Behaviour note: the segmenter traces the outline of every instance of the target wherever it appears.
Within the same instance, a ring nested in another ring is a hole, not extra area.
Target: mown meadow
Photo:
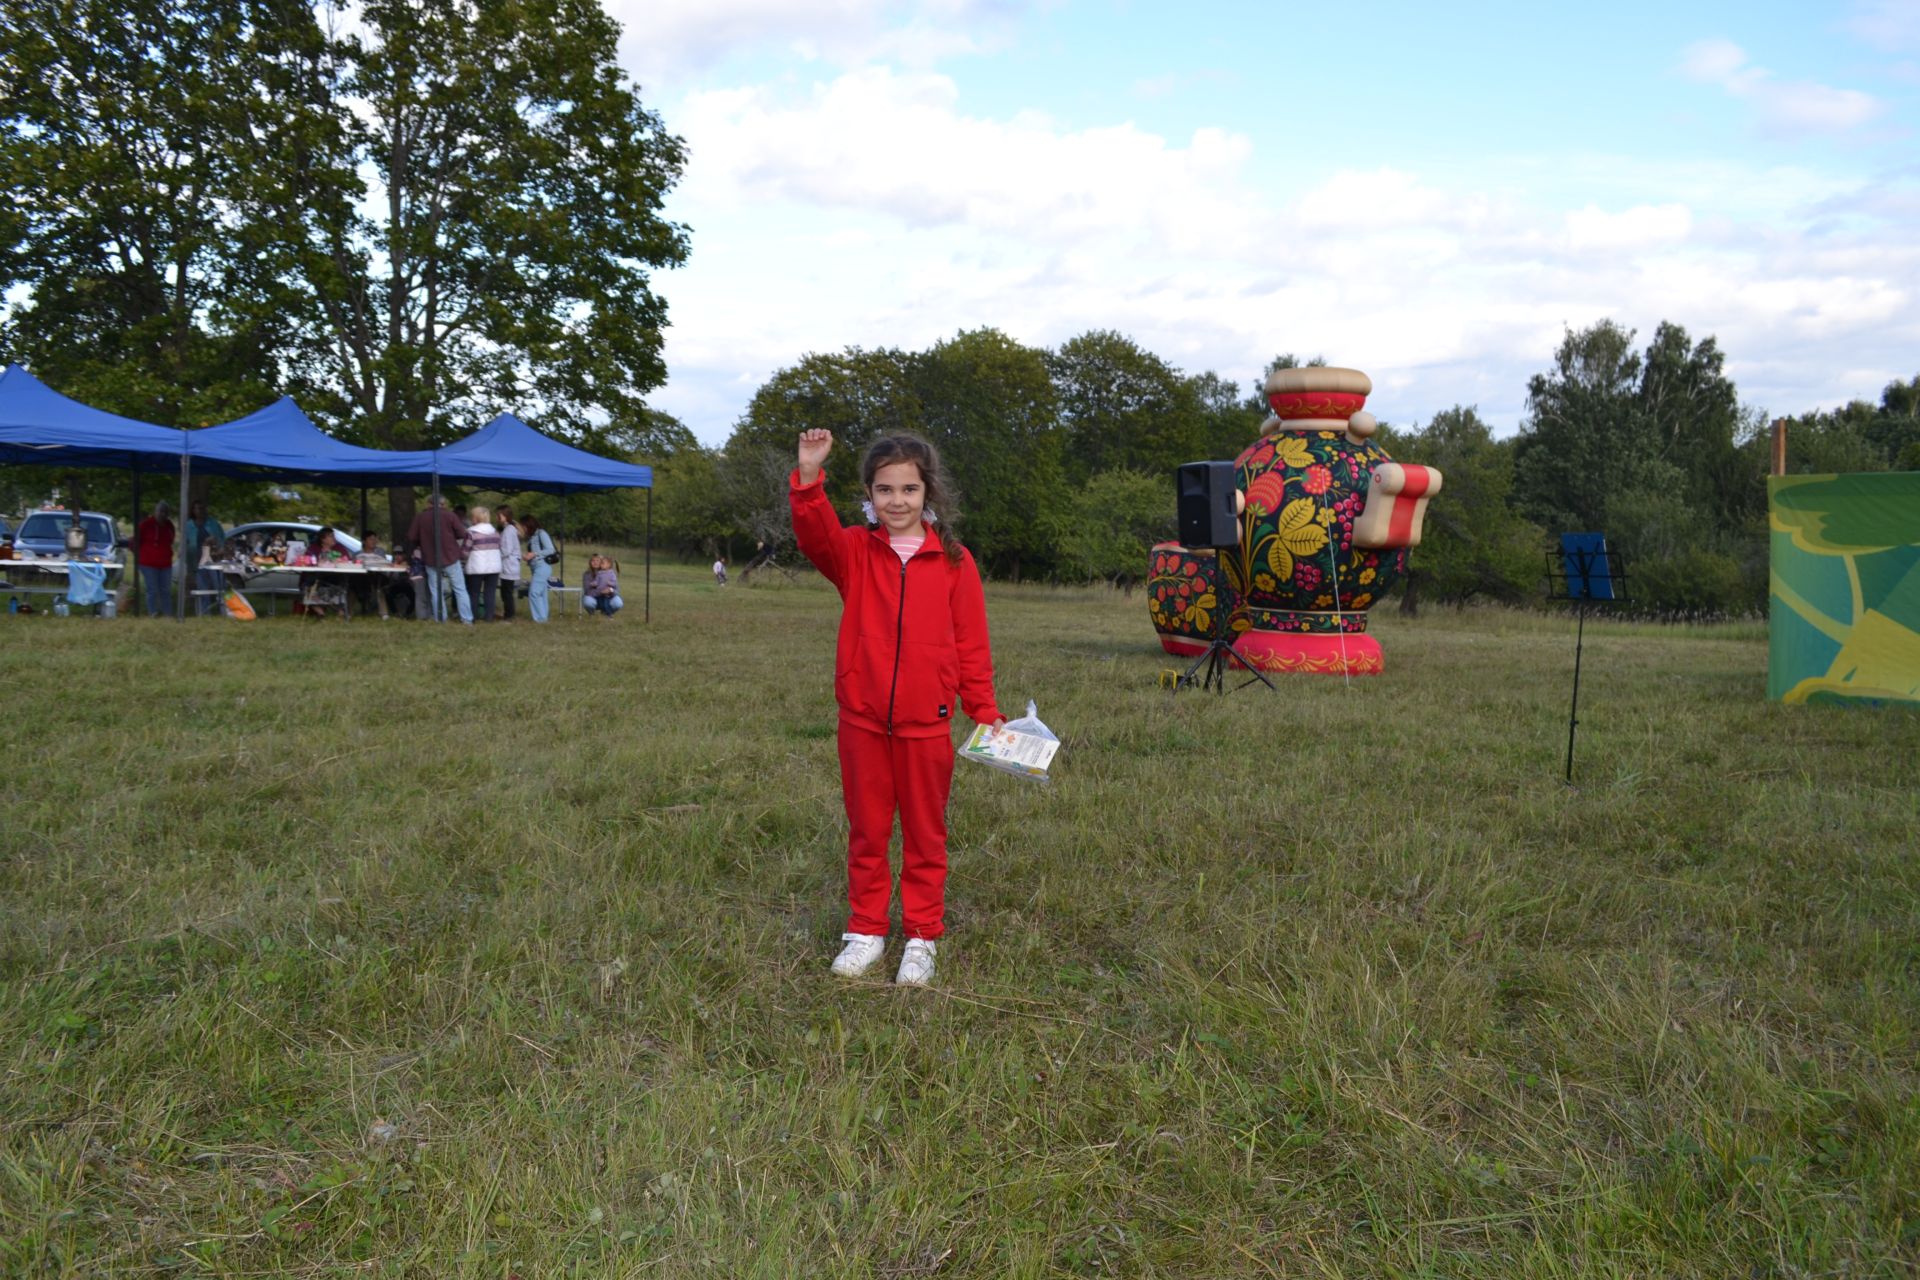
[[[0,1273],[25,1276],[463,1276],[1895,1277],[1920,1265],[1920,715],[1767,704],[1764,628],[1588,624],[1576,788],[1561,781],[1574,629],[1566,618],[1494,611],[1379,618],[1389,671],[1377,679],[1282,678],[1278,693],[1169,694],[1142,600],[1103,590],[990,587],[1002,704],[1034,701],[1065,744],[1048,787],[962,764],[955,782],[948,936],[932,991],[831,980],[845,894],[830,682],[836,599],[811,576],[717,589],[699,567],[660,567],[647,626],[631,554],[625,615],[516,626],[0,618],[5,794],[0,847]]]

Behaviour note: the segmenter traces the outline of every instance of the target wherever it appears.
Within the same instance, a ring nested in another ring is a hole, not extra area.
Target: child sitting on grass
[[[582,606],[589,612],[597,612],[606,617],[611,617],[623,607],[623,602],[618,593],[619,588],[617,572],[611,559],[604,555],[597,554],[590,557],[588,568],[582,578]]]

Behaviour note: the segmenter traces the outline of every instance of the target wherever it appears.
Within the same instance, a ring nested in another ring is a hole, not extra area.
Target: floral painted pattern
[[[1390,459],[1372,440],[1356,444],[1340,432],[1279,430],[1251,444],[1236,461],[1236,482],[1247,498],[1240,547],[1200,553],[1174,543],[1161,543],[1151,550],[1148,602],[1154,627],[1173,651],[1210,640],[1223,612],[1232,631],[1308,637],[1365,635],[1369,608],[1405,574],[1408,550],[1354,548],[1353,526],[1364,506],[1373,467]],[[1345,670],[1357,674],[1380,669],[1377,646],[1329,657],[1257,663],[1270,670]]]
[[[1249,608],[1246,612],[1251,630],[1287,634],[1365,634],[1369,618],[1362,608],[1356,608],[1340,611],[1325,609],[1295,611]]]
[[[1372,439],[1357,444],[1339,432],[1319,430],[1305,432],[1280,429],[1249,446],[1236,461],[1236,481],[1248,498],[1239,552],[1222,551],[1220,560],[1239,615],[1256,629],[1266,629],[1269,620],[1286,629],[1364,631],[1365,619],[1310,627],[1294,615],[1324,611],[1361,611],[1392,588],[1405,570],[1405,549],[1373,550],[1353,547],[1353,524],[1363,508],[1373,467],[1390,458]]]
[[[1214,556],[1197,554],[1177,544],[1163,543],[1151,549],[1147,592],[1150,615],[1156,630],[1163,635],[1204,641],[1211,638],[1217,607],[1216,564]]]

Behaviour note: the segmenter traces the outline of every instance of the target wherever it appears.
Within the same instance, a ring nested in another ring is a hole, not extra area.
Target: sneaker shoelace
[[[935,961],[935,948],[931,942],[914,938],[908,942],[902,958],[901,971],[921,977],[933,969]]]

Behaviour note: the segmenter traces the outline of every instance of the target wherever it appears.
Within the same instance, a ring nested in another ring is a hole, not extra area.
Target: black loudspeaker
[[[1180,543],[1190,547],[1213,548],[1238,545],[1240,541],[1236,508],[1235,463],[1222,461],[1205,461],[1185,464],[1177,468],[1177,526]]]

